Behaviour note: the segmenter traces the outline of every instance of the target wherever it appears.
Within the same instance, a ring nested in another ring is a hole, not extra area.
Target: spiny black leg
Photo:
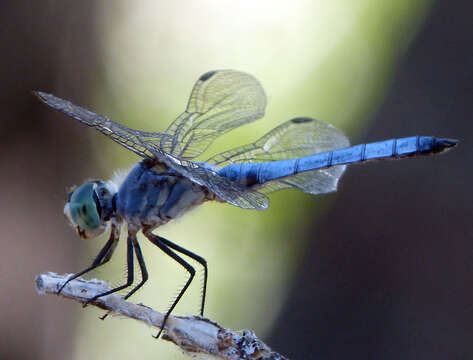
[[[57,292],[57,294],[60,294],[64,287],[71,281],[79,277],[88,272],[93,270],[109,261],[112,256],[115,249],[118,243],[119,237],[119,233],[115,225],[112,225],[111,233],[109,239],[105,245],[101,250],[93,262],[91,266],[73,275],[61,286]]]
[[[127,299],[136,292],[139,288],[143,286],[144,284],[148,279],[148,274],[142,253],[135,234],[132,239],[133,244],[135,252],[140,268],[140,270],[142,278],[141,282],[130,291],[127,295],[123,297],[123,299]],[[108,316],[109,312],[106,313],[99,319],[103,320]]]
[[[124,298],[125,300],[127,299],[136,292],[139,288],[143,286],[144,284],[148,279],[148,274],[147,270],[142,253],[141,249],[137,240],[136,236],[132,239],[135,252],[139,265],[142,278],[141,282],[130,291]]]
[[[121,290],[132,285],[134,276],[133,257],[133,248],[132,237],[136,235],[129,234],[127,240],[127,280],[125,284],[112,289],[103,293],[99,294],[88,300],[84,303],[83,307],[87,306],[89,303],[94,301],[99,298],[113,293]]]
[[[204,269],[204,281],[202,294],[202,298],[200,315],[203,316],[204,310],[206,293],[207,283],[208,272],[207,263],[205,259],[198,255],[162,237],[158,236],[161,241],[166,245],[171,248],[185,255],[186,255],[200,263]]]
[[[195,274],[195,269],[167,246],[162,241],[159,237],[151,233],[146,233],[145,235],[151,242],[157,246],[164,252],[171,257],[176,261],[188,271],[190,275],[186,283],[179,293],[171,306],[168,310],[165,315],[160,329],[158,333],[154,338],[159,338],[163,330],[167,320],[170,314],[173,310],[189,286],[193,279]]]

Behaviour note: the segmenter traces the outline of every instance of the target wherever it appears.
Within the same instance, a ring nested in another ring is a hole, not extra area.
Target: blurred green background
[[[377,358],[433,359],[440,352],[443,358],[471,358],[471,322],[457,323],[456,319],[473,319],[472,269],[471,252],[471,172],[468,142],[471,138],[472,62],[472,27],[463,27],[462,15],[469,12],[456,3],[425,1],[209,1],[179,1],[49,1],[41,4],[6,1],[2,3],[3,94],[1,134],[4,201],[0,205],[0,273],[5,286],[0,320],[0,359],[118,359],[187,358],[171,344],[150,338],[154,331],[134,322],[113,317],[103,322],[96,319],[103,313],[53,297],[40,297],[33,291],[33,276],[43,271],[75,272],[87,266],[105,242],[107,234],[93,241],[80,241],[61,214],[67,187],[91,178],[110,178],[116,169],[127,169],[140,159],[111,141],[38,103],[29,93],[33,88],[56,94],[132,128],[161,132],[185,107],[192,85],[201,74],[212,69],[237,69],[254,75],[262,84],[269,98],[265,118],[217,139],[209,155],[254,140],[288,118],[308,115],[331,123],[348,134],[353,142],[421,134],[461,138],[460,149],[439,158],[349,168],[336,194],[315,197],[288,190],[271,196],[271,206],[266,212],[246,211],[225,204],[206,204],[155,232],[206,258],[210,267],[206,316],[231,329],[251,328],[277,350],[294,359]],[[141,242],[151,281],[131,299],[164,311],[186,279],[185,271],[143,238]],[[110,264],[92,275],[119,285],[126,278],[123,240]],[[198,313],[201,278],[196,280],[174,314]],[[463,299],[459,305],[438,299]],[[426,280],[435,285],[425,289]],[[438,36],[435,31],[450,30]],[[425,274],[410,282],[420,272]]]

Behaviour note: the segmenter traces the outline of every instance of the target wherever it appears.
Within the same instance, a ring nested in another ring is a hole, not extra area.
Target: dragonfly
[[[51,94],[39,91],[33,92],[47,105],[97,130],[142,158],[138,163],[119,179],[87,181],[70,193],[64,208],[64,213],[81,238],[95,238],[110,227],[109,239],[90,266],[68,278],[59,289],[58,294],[72,280],[110,261],[118,242],[122,225],[127,224],[127,279],[124,284],[88,299],[83,306],[102,297],[130,287],[134,284],[134,259],[136,255],[142,278],[123,298],[130,298],[148,279],[148,272],[137,237],[139,230],[150,241],[184,268],[189,276],[165,315],[159,333],[154,337],[159,338],[169,316],[194,279],[195,269],[184,257],[192,258],[203,267],[204,276],[199,315],[204,314],[208,274],[208,266],[204,258],[154,233],[157,228],[180,216],[197,206],[209,201],[223,202],[245,209],[265,210],[269,204],[268,193],[285,189],[295,189],[311,195],[334,192],[347,165],[377,160],[401,159],[442,153],[456,146],[457,140],[427,136],[413,136],[351,146],[345,134],[330,124],[307,117],[296,117],[281,124],[252,143],[237,147],[214,156],[205,161],[196,161],[220,135],[264,117],[267,100],[264,90],[257,79],[246,73],[233,70],[208,71],[199,77],[192,90],[185,111],[172,122],[164,132],[146,132],[132,129]]]

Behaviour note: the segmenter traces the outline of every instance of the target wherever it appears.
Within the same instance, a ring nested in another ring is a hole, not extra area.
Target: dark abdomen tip
[[[458,140],[453,139],[439,138],[434,138],[434,142],[432,147],[432,151],[435,153],[445,152],[445,151],[449,150],[454,147],[458,144]]]

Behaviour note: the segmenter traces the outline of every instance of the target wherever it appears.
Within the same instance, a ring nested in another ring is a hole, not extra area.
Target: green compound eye
[[[79,187],[70,195],[70,199],[66,204],[64,211],[69,220],[77,229],[81,237],[91,237],[96,236],[102,232],[103,226],[100,216],[100,204],[95,190],[96,184],[93,182],[87,182]]]

